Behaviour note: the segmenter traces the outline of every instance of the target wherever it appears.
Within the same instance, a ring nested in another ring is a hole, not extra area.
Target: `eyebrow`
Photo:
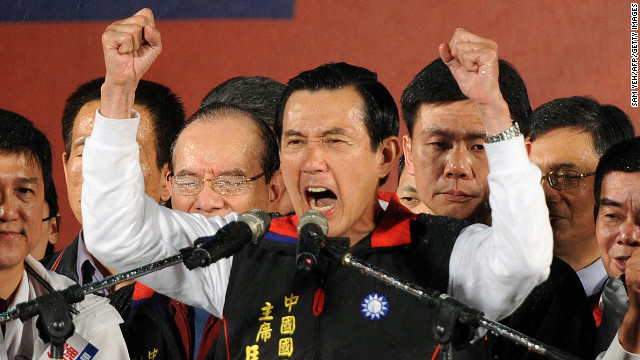
[[[234,168],[226,169],[217,175],[218,176],[245,176],[246,172],[241,169],[236,167]]]
[[[20,177],[18,180],[19,183],[24,184],[33,184],[37,186],[38,186],[38,178],[36,177]]]
[[[234,168],[226,169],[220,173],[215,176],[215,177],[220,176],[245,176],[245,172],[242,169],[235,167]],[[186,169],[182,169],[176,173],[176,176],[182,176],[186,175],[197,176],[202,176],[190,170]]]
[[[83,145],[88,137],[85,136],[77,138],[77,139],[71,143],[72,147],[79,146],[79,145]]]
[[[323,132],[322,135],[322,136],[331,135],[347,135],[346,131],[342,128],[334,127]]]
[[[329,135],[347,135],[347,132],[342,128],[336,127],[326,130],[321,133],[321,137],[323,137]],[[284,136],[297,136],[306,137],[306,136],[302,134],[302,133],[296,130],[291,130],[291,129],[284,132]]]
[[[444,129],[436,127],[429,127],[422,130],[421,133],[425,135],[433,135],[440,136],[448,138],[455,138],[457,137],[455,133],[451,131]],[[467,133],[463,136],[463,139],[468,140],[482,138],[484,137],[485,133],[476,131],[472,131]]]
[[[400,187],[400,190],[408,192],[416,193],[417,195],[417,190],[415,186],[409,185],[402,185],[404,186]]]
[[[610,206],[622,208],[623,207],[622,203],[606,198],[601,198],[599,202],[600,206]]]
[[[553,164],[551,167],[551,169],[556,170],[562,168],[569,168],[574,169],[578,166],[576,164],[572,163],[559,163],[557,164]]]

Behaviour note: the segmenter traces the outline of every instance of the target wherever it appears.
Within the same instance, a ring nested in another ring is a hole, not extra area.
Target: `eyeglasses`
[[[577,187],[581,179],[591,176],[595,175],[595,172],[584,173],[584,174],[574,170],[565,170],[561,169],[552,171],[542,176],[541,183],[546,179],[548,183],[553,189],[558,190],[565,190]]]
[[[212,179],[207,179],[201,178],[195,175],[181,175],[171,176],[170,180],[173,186],[179,190],[185,196],[197,195],[204,187],[205,181],[211,181],[212,188],[221,195],[238,195],[243,191],[247,183],[253,182],[265,175],[265,172],[262,173],[250,178],[238,175],[225,175],[216,177]]]

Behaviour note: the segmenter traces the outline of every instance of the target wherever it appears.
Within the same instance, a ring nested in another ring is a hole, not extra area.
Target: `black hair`
[[[398,183],[400,182],[400,178],[405,168],[405,158],[404,154],[400,157],[399,161],[398,172]]]
[[[635,136],[633,126],[627,115],[620,109],[612,105],[602,105],[593,99],[586,97],[576,96],[572,97],[555,99],[542,105],[534,111],[531,117],[529,137],[531,141],[552,130],[567,127],[572,127],[580,129],[591,134],[594,148],[597,154],[601,156],[613,145],[621,141]]]
[[[633,173],[640,172],[640,136],[634,138],[626,139],[618,143],[611,146],[602,156],[596,169],[594,188],[595,203],[594,216],[596,219],[599,209],[601,197],[602,184],[605,176],[610,173],[617,171],[629,173]]]
[[[352,86],[362,98],[365,105],[365,125],[369,135],[371,150],[377,150],[384,140],[391,136],[397,136],[399,132],[399,116],[397,107],[393,98],[385,86],[377,80],[377,74],[365,68],[341,62],[339,63],[328,63],[311,70],[303,72],[289,80],[288,84],[278,105],[276,120],[274,127],[278,141],[281,141],[284,112],[287,101],[293,92],[303,90],[313,91],[326,90],[335,90]],[[380,180],[380,185],[384,184],[389,175]]]
[[[51,145],[45,134],[38,130],[31,121],[16,113],[6,110],[0,109],[0,152],[5,153],[23,154],[27,156],[37,164],[41,170],[44,186],[45,198],[50,207],[50,213],[56,214],[58,212],[57,197],[52,176],[52,162]]]
[[[201,108],[188,118],[185,126],[180,133],[186,129],[188,125],[194,122],[206,118],[211,118],[214,122],[216,118],[227,116],[235,116],[239,115],[248,117],[254,124],[257,130],[257,134],[262,141],[262,146],[260,160],[262,169],[265,173],[265,182],[269,183],[273,176],[280,166],[278,146],[273,130],[267,124],[254,114],[237,106],[225,103],[212,103]],[[175,155],[175,148],[179,135],[177,136],[171,147],[171,154],[172,156],[171,167],[173,171]]]
[[[404,121],[407,127],[410,136],[413,136],[415,121],[420,106],[424,104],[447,104],[458,101],[468,100],[468,97],[463,94],[447,65],[439,57],[418,73],[403,92],[401,99],[401,107]],[[501,59],[499,63],[499,85],[501,93],[509,108],[512,120],[518,123],[521,132],[526,133],[528,129],[528,119],[532,111],[525,83],[515,68],[508,62]]]
[[[171,158],[170,147],[180,130],[184,126],[185,114],[183,105],[179,97],[166,86],[148,80],[140,80],[135,94],[135,106],[141,106],[148,110],[152,116],[157,158],[156,163],[160,170],[165,163],[169,163]],[[62,117],[62,130],[66,153],[70,155],[73,127],[74,123],[78,114],[83,106],[92,101],[100,101],[101,95],[101,87],[105,78],[97,78],[81,85],[67,98]]]
[[[277,105],[285,89],[285,85],[268,77],[255,76],[253,77],[234,77],[222,83],[211,90],[201,102],[201,108],[213,103],[227,103],[241,108],[259,118],[271,127],[273,127],[275,121]]]
[[[286,102],[293,92],[301,90],[317,91],[322,90],[334,90],[349,87],[353,87],[361,96],[365,104],[365,122],[369,135],[372,150],[376,150],[383,140],[393,135],[397,136],[399,131],[399,117],[397,107],[390,93],[377,79],[377,74],[364,68],[341,62],[339,63],[328,63],[311,70],[300,73],[289,81],[278,107],[275,129],[278,140],[281,140],[282,132],[282,124]]]

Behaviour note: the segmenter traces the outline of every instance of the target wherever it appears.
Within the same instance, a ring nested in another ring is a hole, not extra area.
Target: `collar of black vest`
[[[399,202],[398,196],[394,193],[388,201],[389,203],[380,222],[371,235],[371,245],[373,248],[380,247],[390,247],[411,243],[410,228],[410,222],[416,219],[416,215],[411,212]],[[264,239],[268,240],[293,244],[297,244],[297,232],[296,228],[298,221],[298,216],[294,214],[292,215],[275,218],[272,220],[269,232],[265,235]]]

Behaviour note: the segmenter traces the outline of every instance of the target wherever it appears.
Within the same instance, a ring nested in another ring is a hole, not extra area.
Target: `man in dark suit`
[[[139,283],[118,284],[114,289],[103,290],[101,294],[109,297],[113,306],[117,308],[125,321],[122,328],[131,358],[157,350],[156,358],[191,358],[192,344],[191,315],[192,309],[183,304],[157,293]],[[185,115],[181,101],[168,87],[145,80],[137,90],[135,108],[143,115],[136,139],[140,147],[140,165],[143,170],[146,194],[163,205],[171,198],[166,180],[169,172],[170,147],[184,123]],[[83,84],[67,99],[62,119],[62,128],[65,150],[62,157],[70,206],[77,220],[82,224],[81,197],[83,180],[82,171],[82,156],[85,140],[92,132],[95,113],[100,106],[100,91],[104,78],[99,78]],[[72,243],[60,251],[42,260],[46,267],[81,284],[97,281],[115,273],[95,258],[84,246],[83,233],[81,230]]]

